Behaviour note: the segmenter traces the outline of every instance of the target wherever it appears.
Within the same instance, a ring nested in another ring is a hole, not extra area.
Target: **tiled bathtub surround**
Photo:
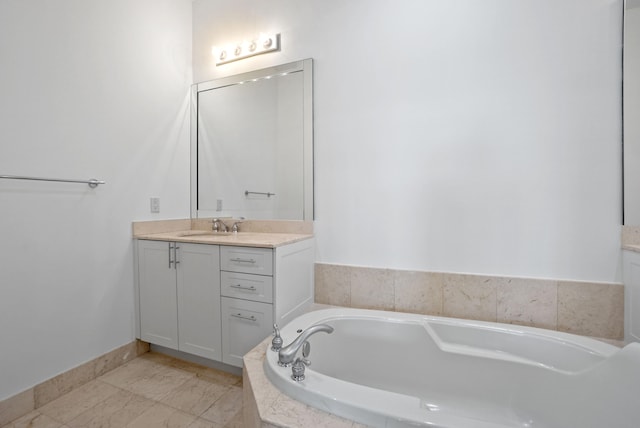
[[[149,345],[144,342],[136,341],[118,348],[104,355],[72,369],[5,400],[0,401],[0,426],[3,426],[9,422],[22,416],[42,406],[102,375],[149,351]]]
[[[640,252],[640,226],[636,226],[624,225],[622,228],[621,240],[623,249],[626,249]]]
[[[359,308],[387,310],[516,324],[556,330],[583,335],[618,340],[623,338],[624,289],[622,284],[578,282],[445,273],[394,270],[317,263],[315,267],[315,303]]]
[[[244,356],[243,379],[243,400],[244,428],[276,428],[305,427],[340,428],[366,428],[365,426],[309,406],[286,395],[276,388],[267,378],[263,368],[266,347],[271,338],[268,338]]]

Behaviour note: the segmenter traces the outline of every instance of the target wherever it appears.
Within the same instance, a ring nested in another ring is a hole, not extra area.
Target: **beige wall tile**
[[[245,363],[243,367],[243,424],[245,428],[259,428],[261,421],[256,402],[256,397],[254,394],[249,377]]]
[[[303,234],[313,234],[313,221],[279,220],[246,220],[240,226],[240,230],[244,232],[267,233],[280,233]]]
[[[281,394],[274,405],[270,408],[267,416],[269,421],[272,421],[282,426],[325,428],[352,428],[353,421],[341,418],[327,413],[318,409],[308,406],[285,395]]]
[[[352,267],[346,266],[326,264],[315,264],[315,302],[325,304],[351,307],[351,273]]]
[[[502,278],[497,280],[497,321],[499,322],[553,329],[557,329],[557,282],[550,280],[524,279],[518,278]]]
[[[495,322],[497,318],[496,309],[497,291],[497,281],[496,277],[456,274],[444,274],[443,305],[443,312],[444,316]]]
[[[615,339],[622,339],[623,335],[624,313],[624,287],[618,284],[592,283],[560,281],[558,285],[558,330],[576,334]]]
[[[114,350],[102,356],[81,365],[61,374],[38,385],[34,389],[35,406],[38,408],[56,399],[62,395],[70,391],[83,385],[99,376],[112,370],[135,358],[143,353],[148,352],[149,344],[141,341],[135,341]]]
[[[34,389],[34,394],[36,409],[54,400],[72,390],[87,383],[95,378],[95,360],[92,360],[44,382],[38,385]]]
[[[114,369],[137,357],[144,348],[143,341],[138,344],[139,340],[120,347],[94,360],[94,378]]]
[[[368,268],[342,265],[316,264],[316,303],[350,307],[389,310],[509,323],[566,331],[578,334],[618,339],[622,338],[624,293],[622,284],[601,284],[565,282],[552,280],[502,277],[464,274],[455,274]]]
[[[266,376],[263,369],[263,363],[265,358],[265,354],[263,349],[260,360],[249,360],[245,361],[244,370],[245,375],[243,381],[243,390],[250,389],[246,390],[255,396],[256,412],[263,413],[273,405],[275,401],[281,394],[280,390],[276,388]]]
[[[357,267],[350,268],[351,298],[351,307],[358,308],[388,310],[393,310],[395,305],[394,288],[394,273],[392,270],[384,269]]]
[[[11,414],[14,419],[27,414],[33,409],[38,408],[87,383],[99,376],[149,351],[149,344],[141,341],[135,341],[114,350],[104,355],[72,369],[53,378],[43,382],[30,390],[0,402],[0,427],[5,420],[4,414]]]
[[[132,222],[132,232],[133,236],[147,234],[167,232],[186,230],[191,229],[191,219],[180,219],[176,220],[162,220],[154,221]]]
[[[640,245],[640,227],[636,226],[623,225],[622,228],[622,233],[621,240],[622,245]]]
[[[34,389],[29,389],[7,399],[0,401],[0,426],[3,426],[14,420],[23,416],[35,409],[34,394]]]
[[[443,303],[444,276],[440,273],[412,271],[395,271],[394,280],[395,287],[394,294],[396,311],[433,315],[442,315]]]

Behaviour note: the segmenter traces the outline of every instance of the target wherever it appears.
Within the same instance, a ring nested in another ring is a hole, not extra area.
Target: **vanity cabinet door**
[[[232,298],[222,297],[222,318],[223,362],[234,366],[243,367],[242,356],[271,334],[273,321],[273,308],[271,304],[255,302]]]
[[[197,244],[177,243],[176,257],[177,261],[178,334],[179,340],[179,350],[214,360],[222,360],[220,300],[219,246]]]
[[[169,242],[138,240],[138,273],[139,307],[140,339],[152,343],[178,350],[178,334],[176,284],[176,271],[170,257],[174,257]]]

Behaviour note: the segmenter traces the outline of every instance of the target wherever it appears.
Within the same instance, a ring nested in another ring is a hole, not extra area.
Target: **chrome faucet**
[[[293,363],[298,350],[300,349],[310,336],[318,332],[325,332],[331,334],[334,330],[334,328],[326,324],[318,324],[310,327],[303,331],[293,342],[279,350],[279,357],[278,364],[281,366],[289,366]]]
[[[215,217],[212,221],[212,230],[215,232],[226,232],[229,230],[228,229],[225,223],[221,220]]]

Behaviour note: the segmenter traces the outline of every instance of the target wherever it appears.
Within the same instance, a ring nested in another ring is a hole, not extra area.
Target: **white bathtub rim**
[[[323,411],[371,426],[390,428],[412,426],[419,426],[435,428],[505,428],[509,425],[497,424],[463,417],[447,412],[441,413],[429,411],[427,405],[416,404],[422,402],[418,398],[392,392],[380,390],[362,385],[357,385],[358,394],[353,394],[353,384],[333,377],[330,383],[325,382],[327,376],[308,370],[304,381],[295,383],[289,378],[291,370],[287,368],[275,371],[271,368],[277,361],[277,353],[267,350],[264,366],[266,377],[284,394],[296,400]],[[321,400],[307,394],[301,393],[300,388],[306,391],[308,383],[323,386],[315,392],[322,396]],[[373,409],[384,409],[384,413]],[[363,402],[367,402],[367,407],[363,406]]]
[[[618,352],[620,348],[593,338],[562,332],[534,327],[483,321],[436,316],[362,309],[346,308],[330,308],[307,313],[293,320],[281,329],[282,338],[285,344],[289,343],[297,337],[296,330],[307,328],[312,325],[342,319],[361,319],[382,320],[397,323],[403,323],[422,324],[433,338],[440,349],[444,351],[514,362],[540,367],[566,374],[571,374],[590,369],[590,366],[580,370],[563,370],[552,365],[494,350],[481,349],[469,346],[449,343],[441,339],[440,335],[431,328],[430,323],[453,326],[469,327],[485,331],[506,333],[510,335],[526,336],[536,339],[550,342],[588,353],[603,360]]]
[[[334,378],[327,382],[328,377],[309,368],[306,381],[295,383],[290,378],[291,368],[282,368],[277,366],[277,353],[267,349],[264,367],[266,375],[273,384],[288,396],[318,409],[369,425],[391,427],[416,426],[471,428],[492,428],[513,426],[510,422],[518,418],[505,418],[504,424],[460,416],[449,412],[430,411],[420,398],[376,389],[359,384],[354,390],[354,384]],[[532,327],[450,318],[347,308],[334,308],[311,312],[299,317],[280,330],[285,344],[291,342],[298,335],[297,330],[306,328],[312,325],[340,319],[366,319],[383,320],[396,323],[422,322],[428,330],[428,322],[450,325],[459,325],[518,335],[530,335],[564,345],[575,347],[605,359],[619,351],[617,347],[597,340],[566,333],[546,330]],[[524,364],[534,365],[565,373],[564,371],[528,360],[494,352],[473,350],[466,347],[460,347],[452,351],[483,357],[496,358]],[[314,393],[306,392],[307,384],[314,385]],[[439,338],[436,333],[434,338],[437,342]],[[507,415],[508,409],[502,413]]]

